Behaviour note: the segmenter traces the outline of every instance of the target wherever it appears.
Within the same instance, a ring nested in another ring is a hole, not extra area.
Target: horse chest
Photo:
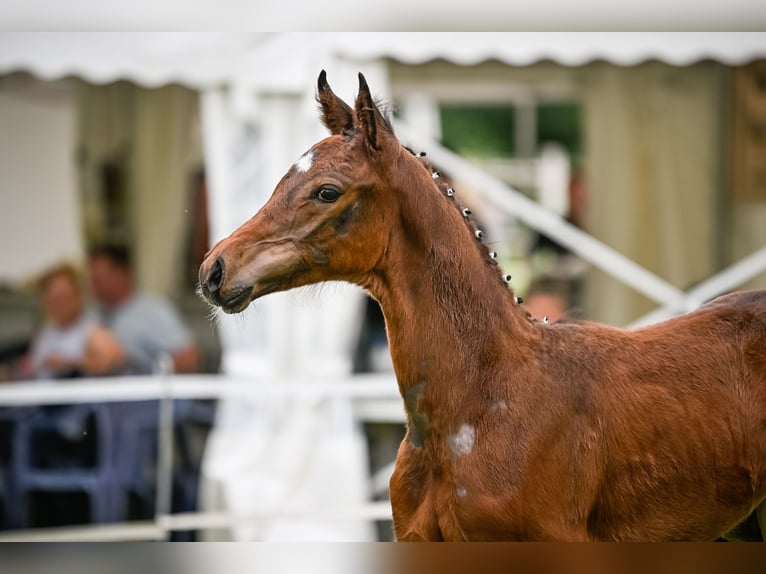
[[[434,448],[430,445],[417,446],[405,439],[400,449],[395,472],[391,480],[391,496],[397,540],[454,540],[493,539],[495,533],[503,533],[499,538],[513,538],[519,513],[508,510],[517,506],[519,501],[518,488],[510,481],[504,481],[501,494],[491,480],[498,470],[505,478],[508,474],[492,466],[491,458],[476,445],[475,432],[463,425],[454,433],[443,438],[441,448]]]

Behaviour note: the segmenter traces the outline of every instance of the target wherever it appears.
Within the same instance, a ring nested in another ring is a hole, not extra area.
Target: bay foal
[[[722,297],[686,316],[631,332],[592,323],[550,324],[533,321],[520,305],[473,224],[442,177],[423,159],[403,147],[373,101],[363,75],[354,109],[335,96],[321,73],[317,91],[323,121],[332,135],[313,146],[288,171],[263,209],[211,250],[199,271],[202,295],[228,313],[237,313],[264,294],[327,280],[345,280],[362,286],[382,305],[391,353],[408,421],[389,488],[398,540],[711,540],[734,530],[746,517],[765,519],[762,503],[766,494],[766,292],[744,292]]]

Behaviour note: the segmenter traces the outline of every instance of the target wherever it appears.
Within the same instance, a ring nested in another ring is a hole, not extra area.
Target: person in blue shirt
[[[155,371],[160,356],[165,352],[172,357],[174,373],[196,372],[199,368],[201,357],[199,348],[177,310],[167,301],[159,297],[138,291],[135,286],[130,254],[125,246],[106,245],[96,247],[89,252],[88,267],[91,290],[97,305],[96,312],[100,323],[113,334],[124,350],[126,358],[124,372],[130,374],[149,374]]]

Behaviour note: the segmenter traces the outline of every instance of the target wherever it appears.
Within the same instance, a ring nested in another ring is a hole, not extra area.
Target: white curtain
[[[179,293],[184,270],[187,229],[192,222],[191,175],[201,160],[198,121],[198,94],[194,91],[174,84],[156,89],[144,89],[125,81],[104,86],[81,84],[79,92],[79,148],[82,203],[87,235],[93,242],[107,238],[127,241],[133,246],[136,276],[140,287],[158,294],[171,296]],[[102,169],[105,162],[117,167],[122,179],[120,185],[124,187],[124,204],[119,207],[126,223],[125,228],[115,228],[106,216],[104,198],[102,194]]]
[[[132,198],[137,279],[141,286],[150,291],[166,295],[176,295],[181,291],[189,227],[193,222],[192,202],[190,197],[192,173],[200,158],[198,131],[198,97],[196,92],[176,85],[172,85],[155,90],[140,90],[136,103]]]

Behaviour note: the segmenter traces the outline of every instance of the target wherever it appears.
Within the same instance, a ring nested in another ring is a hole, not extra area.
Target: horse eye
[[[341,193],[336,188],[330,187],[321,187],[317,193],[317,197],[322,201],[328,203],[334,202],[340,197]]]

